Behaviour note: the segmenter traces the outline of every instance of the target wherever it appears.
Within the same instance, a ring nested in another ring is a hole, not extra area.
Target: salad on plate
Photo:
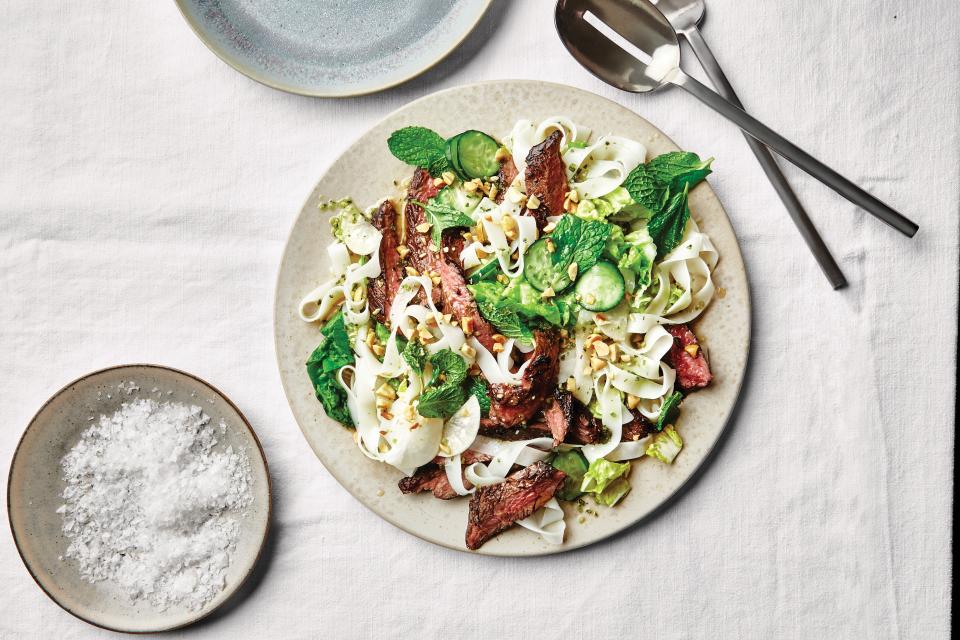
[[[574,503],[568,511],[595,513],[601,508],[613,508],[630,493],[632,464],[671,464],[683,447],[680,411],[684,396],[712,382],[707,355],[690,325],[713,299],[717,251],[689,213],[689,192],[711,172],[711,162],[686,151],[650,157],[640,142],[614,135],[598,135],[562,116],[537,123],[521,119],[502,140],[472,129],[446,139],[430,129],[413,125],[394,131],[386,142],[391,154],[414,168],[412,177],[394,183],[398,190],[364,210],[348,198],[323,203],[320,209],[330,215],[334,241],[327,247],[331,276],[302,299],[300,318],[319,327],[319,345],[307,359],[307,374],[327,415],[349,429],[362,455],[402,471],[398,489],[406,494],[429,492],[441,499],[469,498],[465,544],[474,550],[515,523],[561,545],[567,524],[561,501]]]

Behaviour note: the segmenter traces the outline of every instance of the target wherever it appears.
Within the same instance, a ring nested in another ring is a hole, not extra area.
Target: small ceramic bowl
[[[271,506],[270,479],[262,448],[251,426],[234,404],[213,386],[185,372],[154,365],[127,365],[93,372],[67,385],[48,400],[30,422],[14,454],[8,481],[8,514],[14,539],[24,563],[40,587],[62,608],[86,622],[115,631],[138,633],[168,630],[191,624],[216,610],[240,587],[252,571],[263,548],[269,527]],[[217,448],[229,446],[246,453],[250,463],[253,501],[239,516],[241,533],[226,574],[226,588],[198,611],[176,606],[161,612],[144,600],[132,602],[109,582],[90,583],[81,578],[76,562],[64,556],[70,540],[62,533],[62,517],[57,511],[65,484],[60,473],[60,460],[101,414],[112,414],[126,401],[145,397],[200,406],[216,425],[222,420],[226,425]]]

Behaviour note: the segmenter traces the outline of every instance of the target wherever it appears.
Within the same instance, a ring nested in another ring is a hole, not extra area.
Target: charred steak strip
[[[535,330],[534,335],[536,344],[520,385],[494,384],[489,385],[491,396],[491,407],[489,415],[492,422],[503,427],[512,427],[529,421],[541,408],[556,384],[559,364],[559,338],[554,331]]]
[[[526,440],[543,437],[552,437],[551,430],[547,423],[543,422],[532,422],[511,427],[505,427],[487,418],[481,419],[479,434],[485,436],[510,441]]]
[[[560,153],[562,137],[561,132],[555,131],[541,143],[531,148],[526,159],[525,182],[527,196],[535,195],[540,202],[538,208],[528,211],[537,221],[538,229],[542,232],[547,222],[547,216],[558,216],[564,213],[563,205],[568,186],[565,167]]]
[[[425,169],[417,168],[411,180],[404,212],[404,217],[406,244],[409,250],[408,262],[423,276],[439,270],[439,247],[431,247],[432,242],[429,230],[425,232],[419,231],[415,228],[426,221],[424,209],[413,201],[424,203],[438,194],[439,189],[433,183],[433,179]],[[434,287],[432,296],[434,304],[440,304],[440,290]]]
[[[518,176],[519,172],[513,160],[512,156],[508,155],[500,162],[500,169],[498,173],[498,179],[497,184],[499,185],[497,194],[494,199],[497,204],[502,202],[507,190]]]
[[[431,491],[436,498],[446,500],[458,497],[457,493],[450,484],[443,466],[444,459],[439,458],[419,468],[412,476],[403,478],[399,481],[398,486],[403,494],[407,494]],[[486,463],[492,459],[488,455],[468,450],[461,455],[461,460],[463,468],[477,462]],[[464,476],[464,486],[469,489],[472,485]]]
[[[666,359],[667,363],[675,369],[677,374],[677,384],[683,390],[688,390],[705,387],[710,383],[713,377],[708,363],[699,344],[695,335],[686,324],[665,326],[666,330],[674,337],[674,343]],[[690,354],[691,350],[695,355]],[[689,346],[690,351],[686,351]]]
[[[649,435],[652,431],[652,425],[643,415],[636,413],[632,421],[623,426],[621,438],[621,442],[637,441]]]
[[[574,415],[574,399],[571,393],[557,389],[554,392],[552,401],[548,403],[543,412],[544,418],[554,440],[553,447],[557,446],[566,439],[568,433],[572,431]]]
[[[562,485],[566,475],[542,460],[508,477],[504,482],[494,485],[478,488],[470,502],[466,538],[466,546],[473,550],[477,549],[494,536],[513,525],[516,521],[528,517],[548,502]]]
[[[400,257],[397,251],[399,240],[396,209],[390,200],[385,200],[380,206],[374,215],[372,223],[383,235],[379,250],[379,256],[381,268],[381,274],[371,282],[368,291],[372,313],[380,322],[385,322],[389,316],[391,303],[398,290],[404,275]]]
[[[441,279],[443,312],[452,314],[461,326],[470,326],[472,333],[487,350],[493,350],[495,329],[480,313],[475,299],[467,288],[466,276],[459,259],[463,246],[463,238],[453,230],[443,232],[443,255],[438,267]]]

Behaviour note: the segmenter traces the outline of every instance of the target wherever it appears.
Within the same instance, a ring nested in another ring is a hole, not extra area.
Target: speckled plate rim
[[[584,548],[618,536],[633,527],[656,516],[673,503],[700,475],[713,459],[718,446],[723,440],[741,400],[741,393],[749,364],[752,339],[752,301],[749,281],[739,244],[731,222],[718,196],[707,182],[697,188],[707,188],[719,207],[734,242],[733,247],[743,283],[745,342],[743,346],[743,367],[739,369],[735,381],[730,381],[733,400],[724,410],[720,427],[699,460],[676,487],[662,497],[657,505],[634,519],[626,521],[600,537],[575,543],[568,542],[534,551],[508,549],[487,550],[483,548],[473,551],[462,546],[451,544],[409,527],[361,497],[351,488],[347,478],[326,461],[319,447],[309,435],[307,428],[294,408],[293,394],[283,374],[279,325],[283,271],[291,246],[290,240],[299,220],[317,194],[323,181],[333,166],[357,144],[370,131],[406,109],[446,94],[488,85],[540,85],[556,90],[568,91],[605,102],[612,108],[620,110],[646,122],[655,129],[672,145],[679,148],[672,139],[638,113],[613,100],[578,87],[546,81],[522,79],[505,79],[484,81],[451,87],[429,94],[410,102],[387,114],[360,134],[324,169],[291,225],[276,277],[274,296],[274,348],[283,390],[292,414],[307,442],[325,468],[349,494],[370,511],[399,529],[429,543],[468,554],[515,558],[548,556]],[[316,410],[323,413],[319,403]]]
[[[344,98],[364,96],[384,91],[401,85],[431,70],[445,59],[466,40],[487,13],[493,0],[480,0],[484,3],[472,22],[449,47],[436,55],[433,60],[421,68],[371,88],[355,91],[314,91],[273,80],[248,67],[207,37],[206,32],[193,20],[183,6],[187,0],[174,0],[185,21],[204,45],[220,59],[235,70],[255,81],[268,87],[296,95],[324,98]]]
[[[243,413],[227,395],[205,380],[186,371],[163,365],[144,363],[130,363],[99,369],[76,378],[59,389],[49,397],[32,417],[20,438],[11,460],[7,481],[7,507],[8,525],[20,558],[31,577],[40,589],[56,604],[68,613],[88,624],[105,630],[134,635],[141,635],[171,631],[190,626],[219,610],[235,596],[252,575],[259,564],[265,549],[273,517],[273,500],[272,481],[267,460],[260,441],[255,431]],[[128,368],[148,368],[161,370],[183,376],[205,387],[218,396],[238,415],[257,447],[267,480],[267,514],[258,551],[248,569],[238,581],[230,587],[228,596],[215,607],[181,623],[165,627],[146,630],[131,630],[105,625],[85,617],[62,602],[46,588],[23,553],[18,533],[14,525],[11,510],[11,481],[21,448],[28,431],[33,428],[38,419],[54,400],[74,386],[95,376]]]

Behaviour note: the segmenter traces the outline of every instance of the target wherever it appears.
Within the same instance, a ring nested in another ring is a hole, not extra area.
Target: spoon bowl
[[[556,27],[563,43],[574,58],[596,77],[624,91],[639,93],[654,91],[665,86],[662,72],[664,65],[679,69],[680,49],[677,34],[671,25],[651,3],[632,0],[610,2],[606,0],[559,0],[555,12]],[[618,25],[615,30],[606,25]],[[610,46],[612,40],[617,46]]]

